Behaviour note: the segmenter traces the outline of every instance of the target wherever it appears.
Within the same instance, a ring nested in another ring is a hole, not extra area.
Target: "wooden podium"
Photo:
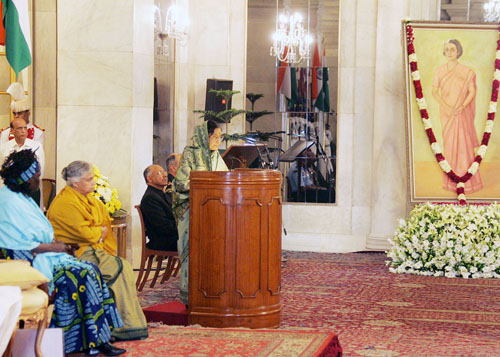
[[[281,238],[282,222],[281,188],[282,176],[279,171],[268,170],[241,169],[227,172],[192,171],[190,185],[190,245],[189,268],[189,323],[210,327],[236,327],[259,328],[279,327],[280,322]]]

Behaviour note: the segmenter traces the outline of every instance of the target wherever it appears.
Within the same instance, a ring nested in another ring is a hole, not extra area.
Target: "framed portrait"
[[[492,87],[499,33],[498,24],[484,24],[412,21],[413,41],[422,91],[428,115],[434,135],[444,157],[453,171],[459,176],[466,174],[478,153],[485,129],[492,92]],[[438,162],[429,142],[428,134],[422,120],[416,97],[408,55],[408,38],[403,35],[406,82],[407,140],[410,202],[435,201],[457,201],[457,187],[455,182],[446,175]],[[485,201],[500,200],[500,110],[497,110],[493,129],[487,146],[487,150],[477,171],[464,185],[465,194],[468,201]],[[403,21],[403,33],[406,34],[406,25]]]

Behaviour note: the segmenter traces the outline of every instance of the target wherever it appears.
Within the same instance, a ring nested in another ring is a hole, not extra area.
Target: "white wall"
[[[337,201],[336,205],[284,204],[283,213],[283,222],[288,234],[283,236],[283,249],[331,252],[345,252],[372,249],[384,250],[389,247],[387,239],[391,237],[397,226],[398,219],[406,216],[407,208],[406,162],[404,97],[405,93],[403,70],[401,30],[401,20],[407,18],[432,20],[437,16],[438,0],[356,0],[341,0],[340,7],[339,72],[337,146]]]

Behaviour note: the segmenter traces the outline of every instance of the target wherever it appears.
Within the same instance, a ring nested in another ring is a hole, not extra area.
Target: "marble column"
[[[402,41],[401,37],[402,31],[401,20],[405,18],[418,19],[434,19],[437,13],[438,7],[435,0],[423,1],[418,3],[410,0],[404,1],[378,0],[376,65],[373,128],[372,185],[371,202],[371,224],[370,233],[367,238],[366,249],[384,250],[390,248],[388,240],[394,233],[399,219],[406,217],[409,209],[407,186],[407,156],[405,134],[406,115],[404,106],[405,100],[405,91]]]
[[[124,208],[129,212],[128,253],[133,253],[133,262],[137,265],[141,249],[130,250],[131,246],[140,247],[140,222],[133,206],[139,202],[146,187],[142,175],[144,168],[152,162],[153,106],[153,86],[154,64],[153,0],[136,0],[106,1],[91,0],[83,2],[57,1],[57,34],[58,38],[57,61],[57,172],[74,160],[84,160],[96,164],[109,179],[111,186],[117,188]],[[65,184],[58,180],[58,190]]]
[[[245,94],[246,66],[246,27],[247,5],[245,0],[214,0],[210,1],[178,0],[178,4],[186,8],[189,15],[189,38],[185,46],[175,45],[175,98],[174,151],[181,152],[189,141],[192,135],[194,127],[203,121],[193,110],[205,110],[206,80],[212,78],[233,80],[233,89],[242,92],[232,97],[232,108],[244,109],[246,102]],[[236,132],[240,133],[244,131],[245,125],[244,119],[242,115],[232,119],[229,129],[230,133]]]
[[[44,178],[55,179],[59,174],[56,170],[56,136],[57,132],[56,121],[56,100],[57,96],[56,89],[56,72],[57,64],[56,59],[57,53],[56,4],[56,0],[44,0],[40,1],[33,1],[33,34],[32,38],[33,46],[33,107],[31,120],[40,127],[45,129],[44,140],[45,163],[44,174]]]

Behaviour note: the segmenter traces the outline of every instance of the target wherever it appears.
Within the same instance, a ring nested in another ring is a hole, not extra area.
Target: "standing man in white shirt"
[[[13,82],[6,91],[12,96],[11,107],[14,118],[19,117],[25,120],[27,128],[27,138],[33,140],[38,141],[43,147],[44,143],[44,129],[38,127],[30,122],[30,104],[24,90],[22,84],[18,82]],[[14,134],[11,129],[11,127],[8,127],[0,130],[0,145],[8,141],[14,140]]]
[[[11,123],[11,131],[14,135],[14,139],[0,144],[0,161],[2,165],[7,157],[13,152],[17,152],[22,150],[29,149],[34,151],[40,165],[41,174],[41,178],[43,177],[44,163],[44,151],[42,145],[38,142],[27,138],[28,134],[28,130],[27,125],[24,119],[16,115]],[[40,189],[37,191],[30,196],[40,205]]]

